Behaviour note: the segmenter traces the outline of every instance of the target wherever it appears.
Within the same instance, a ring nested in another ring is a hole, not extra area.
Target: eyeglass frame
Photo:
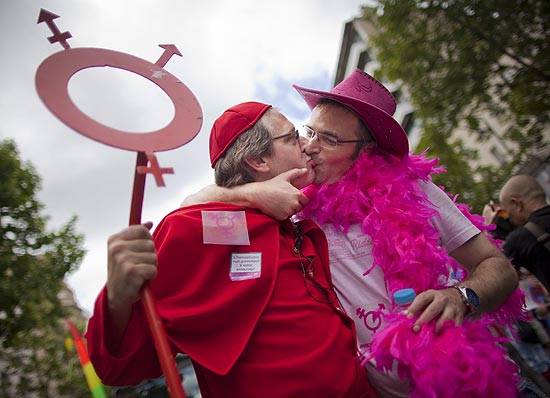
[[[296,129],[294,129],[294,131],[278,136],[274,137],[271,138],[272,141],[274,141],[282,138],[291,137],[296,140],[299,141],[299,140],[301,136],[299,133],[300,132]]]
[[[316,137],[319,142],[320,146],[326,149],[331,150],[336,150],[340,144],[349,143],[357,143],[361,142],[366,143],[366,141],[364,138],[356,140],[343,140],[336,136],[333,136],[324,132],[318,132],[314,130],[314,129],[307,125],[301,126],[306,130],[306,134],[304,138],[310,141]],[[334,146],[328,146],[327,144],[323,145],[323,141],[318,137],[322,137],[331,141],[335,142]],[[308,137],[307,134],[308,130],[312,132],[311,136]]]
[[[315,268],[314,263],[314,258],[302,254],[301,245],[303,237],[301,233],[301,226],[297,224],[293,224],[295,229],[294,234],[295,240],[293,250],[298,254],[304,282],[308,295],[315,301],[319,303],[332,305],[336,304],[338,307],[342,308],[336,293],[330,286],[324,286],[315,278],[314,273]],[[304,258],[308,262],[304,265]],[[321,294],[322,298],[317,295]],[[309,288],[311,284],[312,289]],[[318,292],[316,294],[312,292]]]

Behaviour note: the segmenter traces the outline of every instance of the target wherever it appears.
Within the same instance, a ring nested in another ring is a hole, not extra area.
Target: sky
[[[67,280],[80,307],[90,316],[95,298],[106,281],[108,237],[128,225],[136,152],[104,145],[68,127],[45,107],[35,89],[35,74],[40,64],[47,58],[63,49],[59,43],[50,44],[51,29],[44,23],[37,24],[41,7],[59,16],[53,21],[61,32],[69,31],[73,37],[67,40],[71,48],[100,48],[130,54],[154,64],[164,51],[158,44],[175,44],[183,57],[173,56],[163,68],[190,88],[200,104],[203,116],[202,129],[192,141],[178,148],[156,154],[160,167],[173,167],[175,175],[164,175],[165,187],[157,187],[151,175],[147,176],[141,221],[152,221],[156,226],[165,214],[176,208],[186,196],[213,182],[213,172],[209,163],[208,138],[213,121],[226,109],[240,102],[253,100],[274,104],[296,125],[307,121],[308,108],[290,84],[325,90],[332,88],[345,23],[359,15],[365,0],[287,0],[271,1],[249,0],[186,0],[128,0],[106,1],[80,0],[1,0],[0,5],[0,140],[14,139],[22,160],[31,163],[43,182],[37,198],[45,205],[43,214],[49,217],[48,230],[58,230],[76,214],[76,231],[84,235],[87,253],[79,269],[68,276]],[[93,67],[80,70],[69,79],[68,88],[71,99],[80,110],[95,120],[112,128],[136,134],[155,131],[169,124],[174,114],[173,103],[160,88],[141,76],[116,68]]]

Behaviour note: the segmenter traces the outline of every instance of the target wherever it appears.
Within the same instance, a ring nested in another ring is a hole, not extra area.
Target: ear
[[[265,173],[269,171],[270,170],[269,165],[261,158],[257,158],[259,159],[246,159],[245,161],[252,169],[258,173]]]
[[[510,202],[515,207],[518,212],[522,212],[524,208],[524,203],[522,199],[517,197],[511,197]]]
[[[365,152],[370,153],[377,147],[377,143],[373,141],[374,142],[370,142],[366,144],[365,144],[362,150]]]

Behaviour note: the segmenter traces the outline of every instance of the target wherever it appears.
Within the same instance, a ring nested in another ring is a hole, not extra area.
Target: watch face
[[[470,288],[466,288],[466,292],[468,299],[474,308],[476,308],[479,306],[480,302],[479,303],[479,298],[475,292],[471,289]]]

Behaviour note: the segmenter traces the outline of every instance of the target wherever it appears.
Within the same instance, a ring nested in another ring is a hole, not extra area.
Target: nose
[[[302,151],[306,153],[307,155],[311,155],[320,151],[319,144],[318,146],[318,141],[314,135],[313,137],[309,138],[305,137],[301,137],[301,145]]]

